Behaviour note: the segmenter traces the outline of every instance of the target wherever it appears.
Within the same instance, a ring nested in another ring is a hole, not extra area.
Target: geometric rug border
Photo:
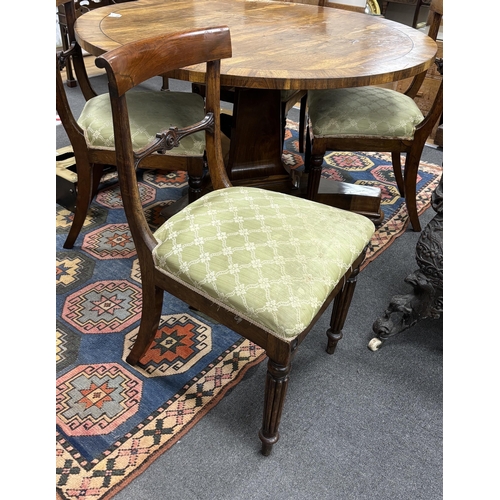
[[[219,394],[206,405],[204,407],[190,423],[184,426],[182,430],[146,459],[143,464],[128,476],[122,483],[118,484],[111,490],[101,497],[99,500],[108,500],[120,491],[136,478],[142,474],[151,464],[173,446],[188,432],[213,408],[221,401],[227,392],[238,384],[249,369],[261,363],[267,357],[265,352],[262,352],[256,359],[245,364],[243,368],[239,371],[235,379],[224,387]]]
[[[207,370],[198,373],[189,383],[189,387],[184,387],[182,392],[186,393],[197,380],[201,380],[213,370],[222,365],[227,358],[240,348],[247,346],[253,346],[256,352],[255,359],[245,362],[241,368],[237,370],[231,381],[221,387],[215,396],[211,398],[209,402],[203,405],[187,423],[182,425],[180,430],[172,434],[165,442],[161,443],[152,452],[148,452],[146,458],[128,474],[109,487],[93,488],[92,500],[107,500],[111,498],[142,473],[157,459],[183,437],[191,429],[213,408],[221,401],[228,391],[237,385],[250,368],[262,362],[266,357],[265,351],[245,338],[238,346],[228,349],[216,363]],[[67,448],[72,448],[66,441],[57,439],[56,446],[67,460],[71,460],[75,466],[88,473],[102,470],[102,466],[114,453],[119,455],[120,445],[125,443],[119,443],[97,463],[93,461],[83,467]],[[65,492],[74,488],[62,487],[56,487],[56,499],[61,500],[75,500],[83,498],[79,495],[69,495]],[[174,402],[183,398],[177,394],[169,399]],[[152,414],[149,418],[154,421]],[[129,432],[128,439],[132,438]]]
[[[215,368],[230,355],[238,351],[238,349],[249,341],[243,337],[230,346],[224,351],[213,361],[194,375],[188,382],[166,401],[156,410],[151,413],[144,421],[138,424],[125,435],[117,439],[113,445],[109,447],[102,453],[89,461],[79,457],[71,453],[73,446],[58,432],[56,437],[58,444],[70,454],[80,468],[88,472],[92,470],[98,463],[105,459],[122,445],[127,442],[131,435],[133,436],[143,428],[145,420],[152,420],[159,416],[168,406],[181,399],[190,389],[196,383]],[[236,369],[234,373],[240,373]]]

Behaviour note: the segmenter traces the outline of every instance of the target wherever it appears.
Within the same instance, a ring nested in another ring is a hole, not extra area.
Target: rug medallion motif
[[[56,401],[57,423],[68,436],[99,436],[109,434],[138,411],[138,404],[142,395],[142,384],[141,380],[117,363],[104,363],[80,365],[58,379]]]
[[[85,235],[83,244],[91,255],[97,259],[104,259],[129,258],[136,254],[131,234],[127,224],[110,224],[102,227]]]
[[[176,314],[161,317],[159,327],[149,351],[144,355],[138,366],[146,377],[168,376],[186,372],[201,359],[212,350],[212,328],[189,314]],[[138,327],[125,336],[123,360],[127,357],[134,343],[138,333]]]

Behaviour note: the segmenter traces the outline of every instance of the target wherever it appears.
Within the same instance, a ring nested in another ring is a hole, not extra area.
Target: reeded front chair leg
[[[330,326],[326,333],[328,341],[326,350],[328,354],[333,354],[339,341],[343,336],[342,330],[347,316],[357,282],[357,276],[359,273],[359,267],[353,271],[350,277],[346,282],[341,292],[336,296],[334,300]]]
[[[280,422],[288,384],[289,374],[291,367],[291,363],[285,366],[277,364],[269,358],[265,389],[265,396],[263,422],[262,427],[259,432],[259,437],[262,442],[262,455],[267,456],[271,453],[272,447],[279,439],[279,434],[278,429]]]
[[[145,286],[143,282],[142,297],[142,309],[140,325],[136,340],[131,351],[125,360],[130,365],[135,366],[148,349],[155,336],[158,329],[161,313],[163,301],[163,290],[154,286]]]

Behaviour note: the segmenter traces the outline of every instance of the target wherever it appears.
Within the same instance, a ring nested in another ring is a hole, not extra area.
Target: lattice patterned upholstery
[[[153,252],[156,267],[161,271],[195,287],[208,296],[236,311],[245,312],[248,319],[264,327],[274,335],[289,340],[301,333],[310,323],[335,286],[367,245],[374,231],[374,225],[370,220],[357,214],[275,192],[254,188],[235,187],[213,192],[194,202],[163,224],[155,233],[158,244]]]
[[[204,100],[200,95],[184,92],[138,91],[128,93],[127,98],[133,146],[134,150],[140,149],[150,143],[155,137],[157,132],[171,126],[184,127],[202,120],[205,115]],[[87,142],[91,147],[114,150],[114,134],[109,94],[104,94],[93,98],[86,102],[85,106],[78,120],[78,124],[84,129]],[[194,156],[203,157],[205,146],[205,132],[198,132],[183,139],[178,147],[165,153],[177,156]]]
[[[315,137],[353,137],[357,136],[409,139],[413,138],[415,127],[424,119],[423,115],[414,100],[407,96],[389,89],[374,87],[362,87],[358,88],[339,89],[323,91],[310,91],[308,97],[309,113]]]

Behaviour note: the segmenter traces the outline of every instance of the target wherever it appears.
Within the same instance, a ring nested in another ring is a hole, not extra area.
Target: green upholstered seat
[[[309,91],[308,96],[309,115],[313,126],[313,133],[316,138],[327,137],[375,137],[406,139],[413,139],[415,128],[424,119],[423,115],[414,100],[403,94],[389,89],[377,87],[360,87],[343,89]]]
[[[142,148],[154,139],[157,133],[173,126],[180,128],[191,125],[203,119],[205,115],[204,100],[200,95],[186,92],[148,91],[134,91],[127,94],[127,102],[129,113],[132,141],[134,150]],[[90,147],[114,150],[114,135],[109,94],[102,94],[87,101],[77,123],[84,129],[87,142]],[[166,155],[202,157],[205,149],[205,137],[204,132],[198,132],[182,139],[179,146],[172,150],[166,152]]]
[[[274,335],[287,340],[293,339],[308,326],[333,289],[368,243],[374,231],[374,224],[364,216],[307,200],[256,188],[232,187],[209,193],[186,207],[182,212],[173,216],[154,233],[158,243],[152,254],[156,267],[161,271],[201,291],[215,302],[223,303],[241,317],[243,310],[249,320],[260,325]]]

